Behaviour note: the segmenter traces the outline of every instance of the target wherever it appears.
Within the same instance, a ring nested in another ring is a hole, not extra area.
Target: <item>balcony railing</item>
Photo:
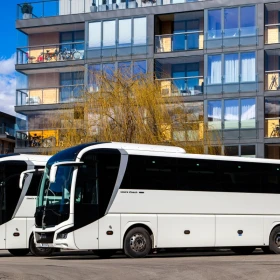
[[[280,43],[280,23],[276,23],[278,24],[269,24],[265,25],[265,44],[271,44]]]
[[[45,130],[39,129],[35,130],[25,131],[17,131],[16,134],[16,147],[19,148],[24,148],[28,147],[37,148],[50,148],[58,146],[63,146],[63,144],[60,140],[58,136],[59,134],[58,129],[47,129]]]
[[[16,106],[30,105],[53,104],[64,103],[68,103],[81,101],[81,96],[83,92],[84,88],[84,84],[79,84],[77,85],[73,85],[56,87],[52,87],[40,89],[18,89],[16,92]]]
[[[55,62],[60,61],[77,60],[84,59],[84,42],[73,42],[69,43],[55,44],[35,46],[29,47],[17,48],[17,64],[27,64],[38,63]]]
[[[6,134],[8,136],[13,136],[13,137],[15,136],[15,132],[14,128],[9,127],[3,124],[1,125],[0,126],[0,134]]]
[[[272,71],[266,71],[265,74],[265,91],[280,91],[280,70],[276,70]]]
[[[204,90],[204,81],[203,76],[197,76],[193,77],[175,78],[163,79],[159,79],[157,80],[160,84],[162,96],[166,97],[173,96],[190,96],[203,94]]]
[[[46,17],[62,15],[74,14],[94,12],[100,12],[109,10],[126,9],[144,7],[159,6],[164,5],[184,3],[191,2],[204,2],[210,0],[95,0],[95,5],[91,6],[92,1],[84,0],[47,0],[34,2],[29,3],[33,8],[31,13],[23,13],[22,6],[23,8],[23,3],[17,5],[17,19],[25,19]]]
[[[222,30],[218,29],[205,32],[205,48],[207,49],[220,48],[237,46],[258,45],[258,28],[256,27],[247,27],[245,28],[238,28],[226,29]]]
[[[50,0],[46,1],[40,1],[29,3],[32,7],[32,11],[27,11],[28,13],[24,10],[24,5],[26,2],[25,3],[17,4],[17,19],[24,19],[37,18],[55,16],[59,15],[59,0]]]
[[[204,37],[203,31],[195,31],[191,32],[187,32],[172,34],[156,35],[155,38],[155,53],[170,52],[179,51],[190,50],[194,50],[203,49],[203,45]]]
[[[233,76],[221,76],[221,78],[219,82],[214,76],[212,77],[210,76],[206,77],[205,93],[208,94],[232,93],[245,92],[254,92],[258,91],[258,75],[254,75],[256,76],[251,78],[253,79],[246,78],[246,80],[239,75],[237,76],[235,80]]]

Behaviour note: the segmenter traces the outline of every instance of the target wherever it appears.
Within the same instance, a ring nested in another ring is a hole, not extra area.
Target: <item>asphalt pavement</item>
[[[263,280],[276,279],[280,279],[280,255],[264,254],[261,250],[255,251],[252,255],[246,256],[240,256],[233,253],[229,250],[221,250],[223,251],[193,252],[161,253],[153,254],[143,259],[130,259],[121,254],[118,254],[109,259],[100,259],[90,252],[70,251],[65,251],[54,255],[50,257],[37,257],[31,256],[19,257],[15,257],[9,254],[8,251],[0,251],[0,280],[21,279],[35,280],[48,279],[76,279],[80,280],[87,279],[104,280],[108,279],[121,280],[135,280],[163,279],[178,280],[187,279],[202,280],[207,279],[220,280],[259,279]]]

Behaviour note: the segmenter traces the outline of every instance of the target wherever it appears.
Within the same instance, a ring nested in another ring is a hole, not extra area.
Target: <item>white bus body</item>
[[[21,173],[29,170],[40,169],[44,169],[46,163],[50,156],[16,154],[2,155],[0,157],[0,249],[6,249],[15,255],[24,255],[28,253],[31,245],[33,254],[39,253],[48,254],[48,251],[44,250],[37,251],[34,245],[32,229],[34,222],[34,214],[36,206],[36,198],[39,184],[42,176],[42,172],[35,172],[31,174],[26,174],[23,186],[19,187],[20,177]]]
[[[115,250],[122,249],[129,257],[144,257],[153,248],[169,248],[214,247],[229,248],[238,253],[251,253],[257,246],[280,254],[280,162],[276,160],[188,154],[182,148],[159,146],[117,143],[93,143],[78,146],[65,150],[52,157],[47,164],[36,208],[34,233],[38,247],[51,247],[69,249],[91,249],[102,255],[109,255]],[[52,191],[53,184],[60,184],[61,191]],[[62,184],[57,182],[63,177]]]

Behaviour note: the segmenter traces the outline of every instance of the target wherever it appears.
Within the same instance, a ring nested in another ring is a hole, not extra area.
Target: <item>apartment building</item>
[[[154,73],[161,84],[162,94],[167,97],[179,96],[187,111],[192,113],[198,123],[205,123],[214,132],[220,133],[223,144],[219,152],[229,155],[271,158],[280,158],[280,15],[280,1],[254,0],[208,0],[204,1],[186,0],[52,0],[30,3],[17,5],[18,18],[16,22],[16,28],[20,34],[25,34],[26,44],[18,46],[16,68],[22,80],[17,86],[15,110],[18,114],[16,152],[35,153],[43,144],[43,139],[52,138],[55,145],[59,145],[63,132],[63,120],[58,120],[56,124],[49,124],[49,118],[53,111],[79,101],[81,89],[96,90],[94,73],[101,70],[126,69],[134,73],[138,71]],[[202,125],[198,125],[196,133],[201,136]]]
[[[15,142],[15,124],[16,118],[13,116],[3,112],[0,112],[0,155],[5,154],[13,153],[14,152]]]

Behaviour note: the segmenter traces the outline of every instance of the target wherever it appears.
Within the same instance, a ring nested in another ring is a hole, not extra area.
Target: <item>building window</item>
[[[208,101],[208,128],[211,130],[219,130],[222,128],[221,123],[222,125],[221,119],[222,121],[222,102],[221,100],[218,100],[214,101]]]
[[[207,60],[208,64],[207,69],[207,83],[206,88],[207,94],[227,93],[244,92],[257,91],[258,87],[256,71],[256,52],[243,52],[241,53],[229,53],[213,55],[209,55]]]
[[[227,156],[232,156],[249,157],[256,157],[256,146],[254,145],[232,145],[230,146],[224,146],[224,154]]]
[[[223,82],[224,84],[229,83],[237,83],[240,81],[239,76],[241,76],[241,82],[256,82],[256,63],[255,52],[245,52],[240,54],[236,53],[229,54],[211,55],[208,56],[208,84],[218,84]]]
[[[147,28],[146,17],[139,17],[135,18],[131,18],[116,20],[116,19],[89,23],[88,48],[88,57],[109,57],[118,55],[119,56],[134,54],[138,54],[146,53],[146,47],[138,47],[141,46],[146,46],[147,40]]]
[[[142,73],[144,74],[147,73],[147,64],[146,60],[142,60],[138,61],[127,61],[115,63],[114,63],[93,64],[88,66],[88,83],[89,91],[97,91],[98,89],[98,85],[97,81],[98,79],[97,75],[101,73],[101,69],[103,71],[102,72],[107,74],[107,77],[113,76],[114,73],[116,69],[119,69],[122,74],[127,76],[128,77],[136,76]]]
[[[203,107],[203,102],[191,102],[187,103],[181,103],[179,106],[172,104],[168,107],[169,113],[174,119],[179,118],[183,116],[185,121],[184,130],[180,127],[176,127],[176,123],[172,129],[172,138],[177,141],[197,141],[202,140],[204,136]]]
[[[60,101],[63,102],[72,102],[74,101],[81,96],[83,92],[84,76],[84,72],[69,72],[65,73],[60,73]]]
[[[212,101],[208,101],[208,125],[210,130],[231,129],[251,129],[256,127],[256,106],[255,99],[249,98],[243,99],[227,99],[223,101],[219,100]]]
[[[102,35],[101,30],[101,22],[93,22],[89,23],[89,30],[88,43],[88,47],[91,48],[101,48]]]
[[[274,159],[280,159],[280,145],[278,144],[268,144],[266,145],[265,146],[265,158]]]

